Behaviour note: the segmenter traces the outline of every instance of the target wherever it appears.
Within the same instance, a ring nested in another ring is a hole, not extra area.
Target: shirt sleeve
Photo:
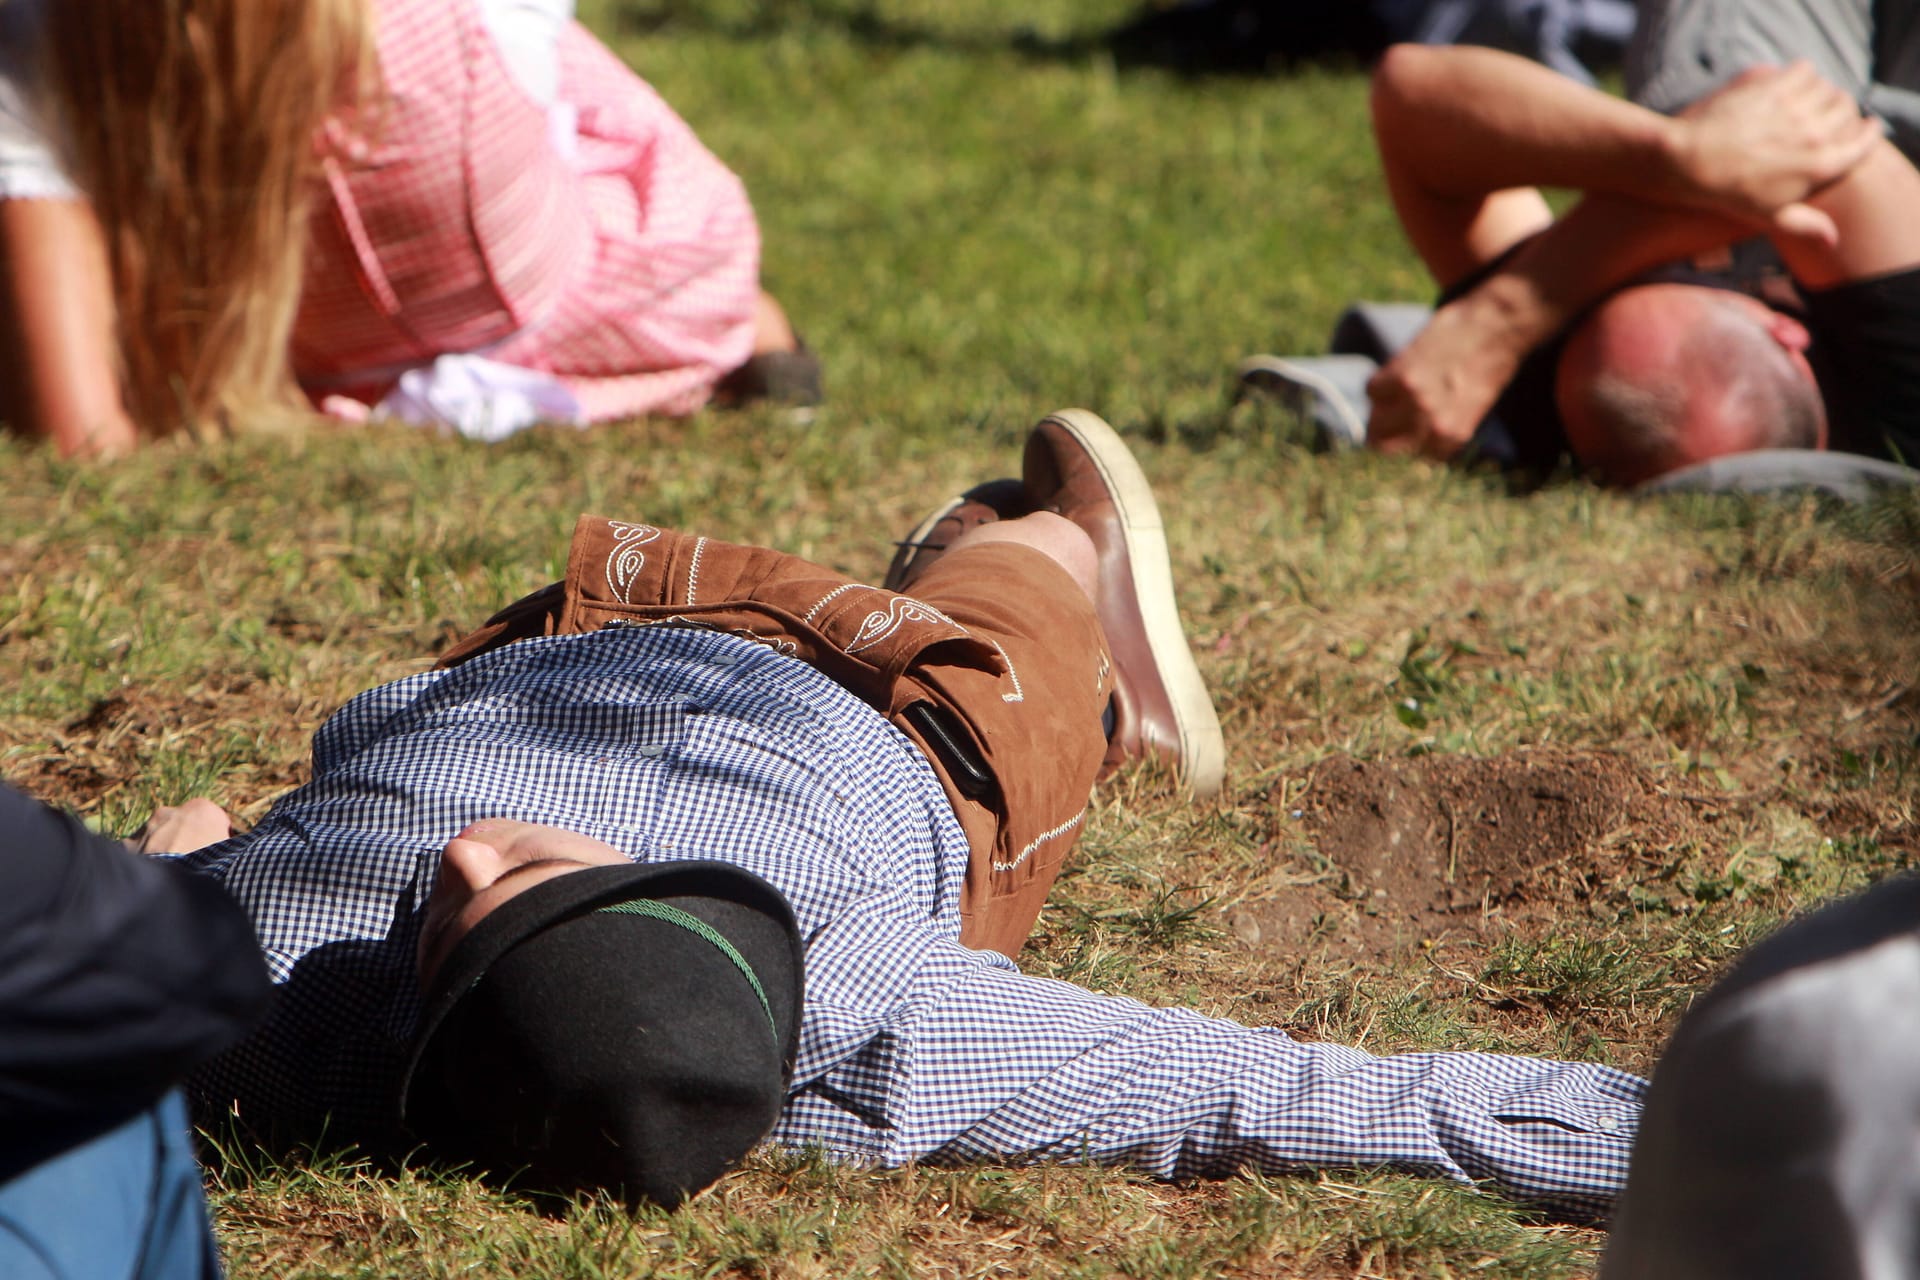
[[[8,0],[0,5],[0,199],[56,198],[77,199],[80,194],[67,177],[41,119],[33,67],[41,0]]]
[[[792,1097],[775,1137],[881,1163],[1076,1160],[1129,1164],[1164,1180],[1223,1175],[1242,1167],[1268,1172],[1323,1166],[1384,1166],[1464,1180],[1489,1180],[1510,1196],[1578,1216],[1603,1216],[1621,1188],[1645,1082],[1607,1067],[1483,1054],[1419,1053],[1382,1057],[1338,1045],[1298,1042],[1278,1030],[1251,1028],[1177,1008],[1160,1008],[982,964],[974,953],[944,942],[924,966],[906,1000],[876,1026],[870,1040]]]
[[[78,820],[0,786],[0,1020],[0,1133],[18,1134],[83,1115],[145,1105],[185,1076],[193,1066],[236,1040],[262,1011],[269,992],[266,968],[247,915],[217,884],[164,862],[132,854],[117,842],[89,832]]]

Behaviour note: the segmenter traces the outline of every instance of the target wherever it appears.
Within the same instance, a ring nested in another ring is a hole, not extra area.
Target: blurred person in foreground
[[[564,580],[510,607],[430,670],[359,695],[317,732],[312,782],[280,799],[252,832],[191,853],[184,864],[219,880],[251,912],[281,996],[261,1030],[196,1078],[199,1099],[265,1128],[435,1153],[547,1190],[601,1189],[672,1205],[716,1179],[760,1140],[876,1164],[1076,1161],[1125,1164],[1168,1179],[1331,1166],[1385,1166],[1492,1186],[1570,1217],[1604,1216],[1617,1190],[1644,1083],[1608,1066],[1472,1053],[1377,1055],[1021,974],[1014,961],[1079,830],[1097,776],[1127,762],[1154,758],[1202,797],[1224,785],[1223,736],[1179,622],[1162,520],[1150,486],[1117,433],[1089,412],[1048,416],[1028,435],[1020,479],[979,485],[930,514],[877,587],[781,553],[591,515],[578,522]]]
[[[1670,118],[1584,86],[1525,60],[1489,50],[1393,47],[1375,71],[1373,123],[1389,191],[1405,231],[1445,293],[1429,325],[1372,378],[1368,445],[1436,459],[1479,458],[1534,472],[1548,471],[1566,454],[1603,482],[1631,485],[1705,459],[1762,448],[1833,448],[1883,457],[1912,458],[1920,441],[1920,279],[1920,173],[1846,93],[1804,64],[1750,67]],[[1537,186],[1571,188],[1582,198],[1556,220]],[[1728,253],[1757,235],[1772,249]]]
[[[648,413],[690,414],[714,396],[805,398],[809,363],[778,304],[759,287],[760,233],[742,185],[653,90],[574,20],[571,0],[11,0],[0,6],[0,337],[13,357],[0,372],[0,421],[69,455],[120,453],[170,432],[252,427],[315,405],[346,419],[382,412],[491,439],[536,420],[581,424]]]
[[[246,914],[219,886],[92,834],[76,819],[0,785],[0,1275],[12,1280],[210,1280],[220,1269],[179,1085],[190,1069],[240,1037],[263,1010],[271,987]],[[146,852],[191,848],[227,835],[226,817],[201,800],[155,813],[137,847]]]
[[[1626,1190],[1603,1261],[1603,1280],[1909,1280],[1920,1275],[1920,984],[1920,879],[1908,874],[1796,921],[1754,948],[1683,1016],[1654,1073]]]

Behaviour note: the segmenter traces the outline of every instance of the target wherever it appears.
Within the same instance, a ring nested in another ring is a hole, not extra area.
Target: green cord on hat
[[[705,940],[720,950],[747,979],[759,1000],[777,1043],[779,1039],[778,1028],[767,996],[752,966],[722,934],[706,922],[672,905],[650,898],[636,898],[600,907],[596,912],[644,916],[675,925]]]

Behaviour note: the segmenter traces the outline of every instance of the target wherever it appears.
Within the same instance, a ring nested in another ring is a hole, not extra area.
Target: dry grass
[[[1672,1017],[1733,953],[1787,914],[1913,860],[1915,510],[1830,511],[1808,503],[1638,504],[1567,485],[1516,501],[1477,478],[1302,453],[1259,423],[1203,440],[1134,438],[1172,526],[1183,608],[1225,715],[1233,764],[1222,800],[1195,808],[1150,769],[1121,776],[1099,794],[1078,861],[1061,883],[1024,965],[1095,987],[1379,1049],[1470,1046],[1648,1064]],[[848,571],[873,572],[929,494],[1006,467],[1022,422],[994,422],[937,454],[879,422],[836,420],[832,434],[795,434],[751,416],[533,438],[493,451],[389,432],[158,451],[112,472],[86,472],[1,445],[15,488],[6,516],[0,652],[16,675],[0,705],[0,765],[11,779],[125,829],[152,805],[204,790],[246,816],[303,776],[307,732],[352,691],[404,672],[491,605],[554,574],[573,510],[630,511],[746,537],[763,528]],[[1379,1173],[1157,1187],[1122,1173],[1081,1170],[854,1172],[765,1156],[681,1214],[637,1220],[591,1205],[554,1217],[446,1174],[392,1174],[335,1162],[225,1165],[216,1199],[236,1275],[312,1275],[1575,1275],[1589,1266],[1595,1235],[1533,1225],[1492,1198]],[[1344,753],[1384,761],[1465,756],[1500,762],[1529,747],[1618,753],[1688,819],[1668,831],[1642,804],[1626,827],[1594,842],[1566,899],[1545,916],[1496,903],[1445,933],[1354,950],[1346,916],[1301,941],[1246,927],[1325,883],[1328,868],[1299,812],[1315,803],[1314,765]],[[828,495],[865,494],[853,517],[835,521]],[[744,457],[769,483],[729,484]],[[1423,727],[1395,712],[1417,686]]]

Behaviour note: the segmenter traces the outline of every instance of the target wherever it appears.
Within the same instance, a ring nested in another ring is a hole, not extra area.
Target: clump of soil
[[[177,778],[183,769],[168,756],[206,766],[218,775],[211,788],[234,813],[265,811],[267,800],[304,780],[306,759],[301,737],[284,739],[284,750],[272,758],[259,759],[236,745],[237,726],[319,724],[325,711],[310,698],[246,675],[228,675],[198,682],[183,691],[128,682],[94,701],[86,712],[48,731],[52,749],[32,755],[18,755],[8,761],[7,782],[51,804],[84,812],[96,811],[113,796],[163,771]]]
[[[1312,849],[1292,856],[1292,885],[1271,901],[1241,907],[1229,919],[1239,937],[1269,953],[1333,952],[1359,959],[1390,960],[1416,947],[1463,941],[1485,942],[1517,924],[1561,917],[1633,875],[1638,851],[1670,848],[1697,835],[1699,822],[1685,802],[1664,792],[1656,779],[1624,756],[1541,748],[1485,759],[1450,756],[1368,760],[1337,756],[1316,765],[1302,790],[1272,794],[1275,828],[1303,831]]]

